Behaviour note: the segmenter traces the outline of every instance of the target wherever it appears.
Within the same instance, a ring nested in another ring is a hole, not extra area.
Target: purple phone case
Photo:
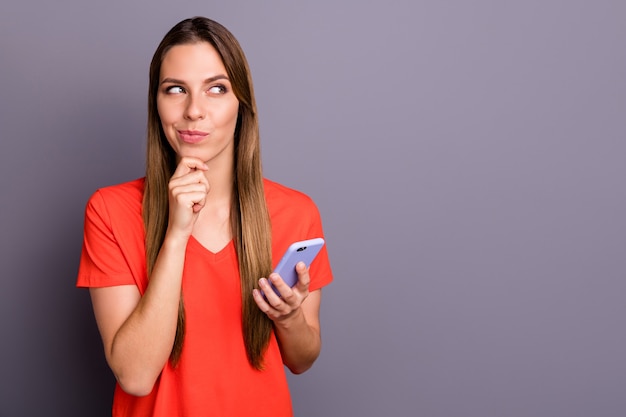
[[[298,277],[295,268],[296,264],[302,261],[309,267],[325,243],[323,238],[315,238],[307,240],[296,242],[290,245],[273,272],[278,273],[286,284],[292,287],[297,283]],[[280,295],[276,288],[272,285],[273,290],[279,295]]]

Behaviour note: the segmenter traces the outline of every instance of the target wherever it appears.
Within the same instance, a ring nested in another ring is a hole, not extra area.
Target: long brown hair
[[[165,54],[175,45],[208,42],[215,48],[221,57],[235,95],[239,101],[238,119],[235,131],[234,178],[230,216],[231,230],[237,253],[240,273],[244,342],[249,363],[255,368],[263,369],[263,355],[271,334],[272,323],[256,305],[251,294],[259,277],[267,277],[271,271],[271,226],[264,193],[260,153],[259,132],[256,105],[249,66],[241,47],[233,35],[219,23],[203,17],[195,17],[180,22],[167,33],[156,50],[150,66],[148,105],[147,150],[145,189],[143,199],[143,218],[146,234],[146,250],[148,271],[150,275],[162,244],[168,224],[168,183],[176,167],[176,154],[166,141],[156,103],[161,66]],[[185,311],[183,298],[181,294],[176,335],[170,358],[174,366],[178,362],[183,346],[185,331]]]

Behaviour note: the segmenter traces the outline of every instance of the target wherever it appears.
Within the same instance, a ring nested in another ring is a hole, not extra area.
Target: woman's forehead
[[[226,75],[226,70],[220,55],[214,47],[209,42],[196,42],[198,43],[176,45],[170,48],[165,54],[161,65],[160,78],[168,78],[166,77],[201,79],[213,77],[222,74]]]

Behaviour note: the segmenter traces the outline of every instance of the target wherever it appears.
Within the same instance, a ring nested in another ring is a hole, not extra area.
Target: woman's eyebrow
[[[223,74],[220,74],[206,79],[204,81],[205,85],[206,84],[222,79],[224,79],[228,80],[227,76]],[[186,84],[185,81],[173,78],[167,77],[169,78],[165,78],[159,83],[162,84],[166,83],[179,84]]]

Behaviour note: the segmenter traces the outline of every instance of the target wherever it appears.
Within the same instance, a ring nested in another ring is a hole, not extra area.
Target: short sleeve
[[[310,266],[310,270],[309,270],[311,281],[309,289],[312,291],[322,288],[332,282],[333,278],[328,252],[328,242],[326,242]],[[317,207],[311,199],[310,206],[310,217],[311,223],[307,238],[312,238],[321,237],[325,239],[323,230],[321,217],[317,208]]]
[[[77,282],[77,287],[100,287],[135,284],[132,274],[125,256],[121,247],[115,236],[106,204],[101,192],[97,191],[89,200],[85,210],[84,235]]]

